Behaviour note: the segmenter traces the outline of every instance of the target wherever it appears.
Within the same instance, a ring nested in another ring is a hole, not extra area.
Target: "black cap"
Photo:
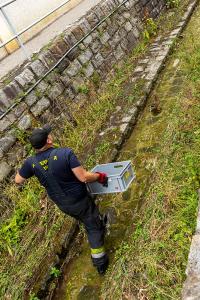
[[[29,140],[32,146],[36,149],[40,149],[46,144],[47,140],[47,138],[52,129],[50,125],[46,124],[41,128],[35,128],[32,133],[30,137],[29,136]]]

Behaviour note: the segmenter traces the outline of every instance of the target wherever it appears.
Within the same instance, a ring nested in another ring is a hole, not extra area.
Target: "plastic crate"
[[[97,172],[102,172],[107,174],[108,178],[108,185],[109,186],[105,187],[101,184],[97,182],[87,183],[88,189],[91,194],[102,194],[113,193],[122,192],[126,191],[131,183],[135,177],[135,176],[134,172],[132,168],[131,161],[125,161],[121,162],[117,162],[106,164],[98,165],[90,171],[94,173]]]

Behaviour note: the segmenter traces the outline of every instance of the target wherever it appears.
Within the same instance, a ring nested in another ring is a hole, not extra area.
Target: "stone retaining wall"
[[[64,119],[76,126],[73,116],[73,110],[68,109],[72,103],[75,110],[81,102],[88,97],[84,91],[87,81],[98,77],[98,80],[102,80],[116,62],[121,60],[137,45],[140,34],[143,30],[144,26],[143,18],[156,18],[165,6],[165,0],[130,0],[125,3],[91,33],[91,31],[103,18],[107,16],[121,4],[125,1],[119,0],[103,0],[93,9],[84,16],[75,24],[69,28],[43,49],[36,56],[33,60],[20,71],[18,75],[13,78],[11,82],[0,89],[0,115],[2,116],[12,104],[18,103],[10,112],[0,119],[0,183],[3,184],[8,179],[20,161],[26,157],[28,153],[20,143],[20,138],[25,130],[29,130],[32,126],[48,123],[56,123],[61,124]],[[82,39],[78,46],[73,49],[51,73],[47,76],[27,95],[27,91],[53,67],[65,53],[75,45],[75,44]],[[22,101],[19,100],[23,97]]]

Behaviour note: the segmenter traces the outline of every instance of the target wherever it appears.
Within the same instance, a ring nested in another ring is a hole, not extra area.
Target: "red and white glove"
[[[106,173],[98,172],[95,173],[99,174],[99,178],[96,180],[104,186],[107,187],[108,185],[108,178]]]

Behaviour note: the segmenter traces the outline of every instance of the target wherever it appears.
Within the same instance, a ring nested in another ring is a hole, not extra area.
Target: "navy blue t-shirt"
[[[53,164],[53,174],[64,192],[70,195],[75,198],[86,197],[87,193],[86,185],[77,179],[71,169],[75,168],[81,165],[79,161],[73,152],[70,148],[58,148],[54,157]],[[20,176],[27,179],[35,175],[39,180],[42,183],[40,172],[38,172],[37,168],[32,161],[31,157],[27,158],[19,171]],[[48,170],[48,159],[52,150],[56,148],[52,147],[42,152],[37,153],[35,156],[37,160],[44,170]]]

